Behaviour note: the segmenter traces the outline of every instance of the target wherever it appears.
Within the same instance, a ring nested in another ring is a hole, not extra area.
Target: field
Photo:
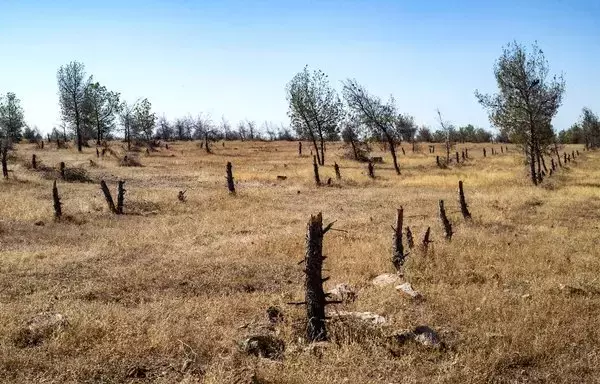
[[[213,155],[205,153],[196,142],[177,142],[149,154],[139,153],[142,167],[120,167],[117,157],[125,155],[120,142],[112,142],[113,153],[97,159],[95,148],[85,148],[83,154],[51,145],[19,144],[9,162],[10,179],[0,181],[0,382],[13,383],[503,383],[600,383],[600,152],[584,152],[582,146],[567,146],[564,151],[580,150],[580,156],[535,188],[528,179],[523,157],[516,146],[508,145],[509,153],[482,154],[482,144],[458,144],[458,151],[469,147],[470,160],[443,170],[435,166],[435,154],[443,154],[440,144],[432,155],[423,144],[422,152],[399,154],[402,176],[394,174],[389,153],[373,153],[385,161],[375,166],[375,179],[368,178],[365,164],[343,158],[342,144],[328,144],[321,180],[332,178],[332,185],[314,186],[311,156],[298,157],[295,142],[215,142]],[[330,342],[309,346],[303,343],[305,307],[286,303],[303,300],[303,260],[306,225],[311,215],[322,211],[325,223],[337,221],[324,238],[326,289],[345,282],[356,291],[356,301],[327,307],[329,311],[370,311],[386,318],[384,325],[358,321],[330,321]],[[379,274],[395,272],[390,260],[395,210],[401,206],[418,243],[429,225],[433,241],[427,254],[414,249],[407,258],[403,278],[424,296],[417,301],[389,286],[377,287],[370,281]],[[27,167],[34,152],[40,164],[57,169],[59,163],[85,168],[92,183],[57,181],[64,219],[53,220],[52,177]],[[247,355],[238,345],[246,336],[263,332],[275,335],[286,343],[282,359],[270,359]],[[387,335],[424,324],[435,330],[446,347],[431,348],[415,343],[395,344]],[[108,209],[98,183],[103,178],[115,194],[117,180],[125,180],[125,215],[113,215]],[[61,314],[64,320],[59,327],[36,338],[27,333],[28,322],[40,313]],[[455,233],[451,241],[445,241],[438,213],[438,200],[443,198]],[[457,181],[463,180],[472,220],[463,220],[458,206]],[[228,195],[225,178],[225,163],[232,161],[237,194]],[[272,325],[267,322],[267,307],[280,307],[284,321]],[[336,181],[332,162],[340,164],[342,179]],[[185,190],[186,202],[178,201],[178,192]]]

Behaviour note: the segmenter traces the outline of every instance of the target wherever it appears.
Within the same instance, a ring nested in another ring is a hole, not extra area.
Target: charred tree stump
[[[572,151],[571,158],[574,159],[575,159],[575,151]]]
[[[501,153],[504,153],[504,150],[502,146],[499,148],[501,149]]]
[[[429,245],[432,241],[430,239],[430,227],[428,227],[425,233],[421,245],[422,243],[422,247],[425,254],[426,252],[427,254]]]
[[[553,158],[551,158],[551,170],[554,171],[555,171],[556,167],[555,163]]]
[[[60,166],[59,166],[61,177],[64,181],[65,177],[65,164],[64,162],[60,162]]]
[[[441,168],[441,164],[440,161],[439,156],[440,155],[436,156],[436,165]]]
[[[578,156],[580,155],[578,150],[576,150],[577,157]]]
[[[457,152],[455,153],[456,159],[456,163],[459,164],[460,162],[459,153]]]
[[[414,248],[414,238],[411,230],[409,226],[406,226],[407,244],[410,250]]]
[[[226,176],[228,188],[229,193],[234,194],[235,194],[235,189],[234,180],[232,172],[232,166],[231,162],[227,162],[226,167]]]
[[[369,161],[368,164],[368,174],[370,178],[375,178],[374,171],[374,166],[372,161]]]
[[[462,152],[461,150],[461,155],[463,163],[466,159],[466,158],[464,150]]]
[[[440,218],[444,227],[446,238],[447,240],[451,240],[453,233],[451,224],[446,215],[446,212],[444,206],[444,201],[440,199],[439,204]]]
[[[564,164],[568,163],[567,162],[567,155],[565,151],[564,153]]]
[[[468,152],[468,148],[465,148],[465,156],[468,160],[469,157]]]
[[[118,213],[116,208],[110,191],[105,181],[101,179],[100,185],[106,201],[111,212],[116,214]]]
[[[62,207],[61,209],[62,203],[60,202],[60,198],[58,192],[56,180],[54,180],[52,192],[53,194],[53,199],[54,215],[56,219],[60,219],[62,215]]]
[[[406,256],[404,252],[402,236],[403,214],[403,207],[401,207],[397,210],[396,227],[392,227],[394,231],[393,239],[392,262],[397,271],[401,271],[401,268],[404,263]]]
[[[96,148],[96,155],[98,159],[100,157],[100,153],[98,148]]]
[[[106,152],[106,148],[103,148],[101,152],[101,156],[104,157]]]
[[[302,154],[302,142],[298,142],[298,154],[301,158]]]
[[[326,228],[323,228],[322,214],[320,213],[315,216],[311,216],[307,226],[306,245],[306,250],[304,262],[306,267],[305,271],[306,275],[305,286],[305,299],[307,318],[307,325],[306,336],[308,341],[323,341],[327,339],[327,334],[325,320],[325,305],[335,302],[326,302],[326,297],[323,287],[323,282],[327,280],[322,277],[323,260],[325,259],[322,252],[323,237],[333,224],[329,224]]]
[[[341,179],[341,175],[339,167],[339,166],[335,161],[334,166],[334,168],[336,176],[336,179],[340,180]]]
[[[487,149],[483,148],[483,156],[486,157],[486,150]]]
[[[463,187],[463,180],[459,181],[459,200],[461,211],[462,214],[465,219],[471,219],[471,215],[468,209],[468,208],[465,197]]]
[[[316,185],[319,186],[321,185],[321,181],[320,181],[318,165],[317,161],[316,156],[313,156],[313,169],[315,181]]]
[[[32,169],[37,169],[37,161],[36,154],[32,154],[32,158],[31,163]]]
[[[43,151],[44,147],[44,143],[43,138],[40,143],[40,149],[42,149]]]
[[[124,195],[126,191],[124,188],[125,181],[118,181],[118,191],[117,200],[116,213],[122,215],[124,212],[123,208],[124,206]]]
[[[567,160],[570,164],[571,160],[571,156],[569,153],[567,156]]]
[[[4,148],[0,148],[1,156],[1,161],[3,177],[6,179],[8,179],[8,175],[7,160],[8,148],[6,147],[2,147]]]
[[[403,147],[401,147],[401,148],[403,155],[406,155],[405,151]]]

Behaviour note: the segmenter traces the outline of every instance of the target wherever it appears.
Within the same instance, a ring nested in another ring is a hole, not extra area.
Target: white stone
[[[410,283],[406,282],[395,287],[396,289],[397,290],[406,294],[412,298],[414,299],[418,299],[422,298],[422,297],[421,293],[413,289],[412,285]]]
[[[372,280],[372,284],[376,286],[384,286],[396,284],[400,283],[400,277],[396,274],[388,273],[387,273],[379,275]]]

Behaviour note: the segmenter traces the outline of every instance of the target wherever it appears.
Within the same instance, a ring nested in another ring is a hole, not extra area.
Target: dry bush
[[[137,155],[132,153],[130,153],[126,155],[119,161],[119,165],[123,167],[142,167],[142,165]]]

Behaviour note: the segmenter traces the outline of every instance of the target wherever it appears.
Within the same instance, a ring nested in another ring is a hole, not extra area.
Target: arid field
[[[366,164],[343,158],[345,149],[341,143],[328,143],[324,167],[319,168],[324,185],[329,177],[333,185],[315,186],[308,142],[304,146],[305,157],[298,157],[297,142],[217,142],[209,155],[195,142],[175,142],[151,152],[139,151],[140,168],[118,165],[125,152],[121,142],[112,142],[104,158],[97,158],[94,146],[78,154],[75,148],[57,149],[55,144],[19,144],[9,162],[9,180],[0,180],[0,382],[5,383],[595,383],[600,381],[600,153],[583,151],[583,146],[565,146],[560,152],[579,150],[581,155],[536,187],[529,182],[522,152],[510,144],[508,153],[500,153],[500,145],[458,144],[456,150],[469,149],[469,161],[440,170],[434,156],[444,154],[440,144],[432,155],[425,144],[414,154],[406,144],[399,158],[402,175],[395,175],[389,153],[375,152],[385,163],[375,165],[375,180],[368,177]],[[357,293],[354,301],[327,307],[333,318],[328,326],[330,342],[309,346],[303,340],[306,314],[303,306],[287,304],[304,300],[303,260],[306,226],[311,214],[322,212],[325,224],[336,221],[324,240],[326,289],[344,282]],[[404,207],[404,225],[410,227],[418,244],[429,225],[433,242],[427,254],[416,248],[408,256],[401,281],[409,282],[423,297],[416,300],[390,286],[374,286],[371,280],[382,273],[394,273],[391,254],[396,208]],[[247,336],[268,333],[285,341],[284,355],[272,359],[248,355],[239,345]],[[415,342],[400,344],[390,335],[421,325],[427,325],[437,332],[444,346],[428,347]],[[125,180],[125,215],[111,214],[98,184],[103,178],[116,196],[117,180]],[[60,162],[85,169],[91,182],[65,181],[56,174]],[[336,311],[373,312],[386,318],[384,324],[336,318]],[[59,315],[60,325],[42,334],[30,334],[32,319]],[[446,242],[438,211],[438,200],[443,199],[455,234]],[[462,179],[473,220],[464,220],[459,209],[457,187]],[[64,218],[54,221],[52,186],[56,176]],[[237,193],[231,196],[226,188],[225,165],[231,160]],[[284,319],[271,325],[267,316],[268,307],[279,307]],[[336,181],[333,162],[340,164],[342,179]],[[32,153],[37,155],[38,170],[29,169]],[[185,190],[186,202],[178,201],[178,192]]]

